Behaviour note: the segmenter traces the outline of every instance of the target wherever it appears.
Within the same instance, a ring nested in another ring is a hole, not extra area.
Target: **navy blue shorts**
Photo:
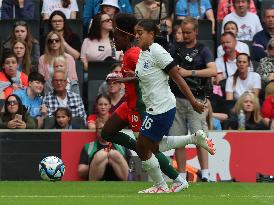
[[[170,127],[172,126],[174,118],[175,118],[176,108],[174,108],[164,113],[157,115],[152,115],[146,112],[144,118],[140,132],[142,135],[152,140],[153,141],[161,141],[164,135],[168,135]]]

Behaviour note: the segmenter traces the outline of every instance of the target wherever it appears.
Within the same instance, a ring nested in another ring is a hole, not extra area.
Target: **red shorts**
[[[139,132],[139,131],[141,127],[142,121],[141,123],[141,118],[140,114],[136,111],[128,107],[128,106],[127,102],[123,102],[115,111],[115,112],[121,119],[129,124],[133,132]]]

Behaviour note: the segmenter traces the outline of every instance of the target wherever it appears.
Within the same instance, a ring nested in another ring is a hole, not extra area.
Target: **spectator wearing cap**
[[[29,74],[28,81],[28,87],[23,89],[17,90],[12,94],[14,94],[18,96],[22,102],[22,104],[26,107],[28,114],[32,117],[37,120],[38,126],[38,128],[42,128],[43,124],[43,120],[44,120],[46,116],[47,110],[46,106],[42,103],[42,97],[41,95],[43,91],[45,81],[43,75],[37,72],[32,72]]]
[[[265,25],[264,29],[256,34],[253,39],[252,49],[253,49],[255,60],[259,62],[260,60],[261,59],[267,56],[267,45],[270,39],[273,38],[274,34],[274,8],[267,8],[264,12],[263,20]]]
[[[4,0],[2,2],[1,15],[1,19],[6,19],[4,20],[13,19],[27,20],[34,19],[34,6],[32,2],[33,1],[27,0]]]
[[[124,86],[123,83],[119,82],[116,81],[116,78],[123,78],[122,73],[118,72],[113,72],[109,74],[108,74],[106,78],[107,85],[108,91],[109,96],[111,101],[111,106],[110,113],[113,113],[125,100],[125,96],[121,94],[121,90],[123,87]]]
[[[225,16],[225,17],[222,23],[222,33],[224,29],[224,25],[229,21],[233,21],[236,22],[239,29],[238,34],[238,40],[252,41],[253,38],[255,34],[263,29],[259,18],[256,14],[249,12],[249,8],[250,0],[233,0],[233,5],[235,9],[235,11]]]
[[[125,13],[132,13],[132,8],[130,3],[129,0],[103,0],[102,4],[101,1],[102,0],[86,0],[86,1],[83,12],[83,22],[86,32],[88,29],[88,27],[90,24],[91,19],[99,12],[104,12],[110,15],[113,9],[109,7],[113,7],[116,13],[120,11],[120,12]]]

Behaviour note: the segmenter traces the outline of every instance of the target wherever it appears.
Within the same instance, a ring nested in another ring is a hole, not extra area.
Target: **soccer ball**
[[[59,158],[55,156],[48,156],[41,161],[39,165],[39,169],[40,175],[43,180],[52,181],[60,181],[63,176],[65,172],[65,166],[62,160]]]

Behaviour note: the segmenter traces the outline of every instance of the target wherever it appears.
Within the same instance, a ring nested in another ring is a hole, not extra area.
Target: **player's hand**
[[[204,102],[202,102],[195,100],[192,104],[193,109],[197,112],[200,113],[204,112],[204,111],[206,107],[206,101]]]
[[[125,77],[135,77],[135,72],[131,70],[124,70],[124,73]]]

